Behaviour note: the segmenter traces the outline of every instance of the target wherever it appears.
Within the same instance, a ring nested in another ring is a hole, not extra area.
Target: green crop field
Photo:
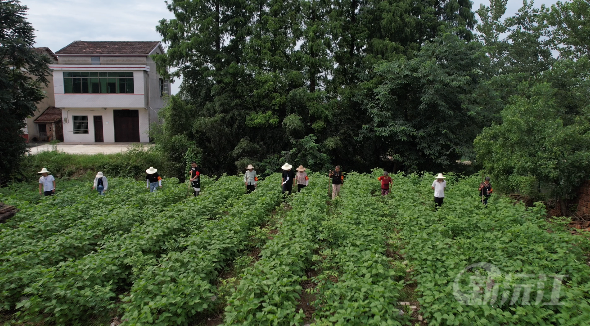
[[[382,198],[376,171],[372,174],[348,173],[339,198],[332,200],[328,197],[329,178],[311,173],[309,187],[285,199],[280,192],[280,175],[274,174],[261,181],[256,191],[246,195],[241,176],[203,177],[201,197],[191,197],[187,185],[172,179],[164,180],[164,187],[156,193],[148,193],[143,182],[119,178],[110,178],[108,194],[99,197],[88,182],[59,180],[56,197],[39,198],[35,184],[15,184],[0,190],[0,201],[18,207],[19,213],[0,226],[0,323],[7,325],[201,325],[590,325],[590,243],[587,237],[569,233],[566,220],[547,220],[543,206],[527,208],[503,196],[493,196],[487,208],[482,206],[477,190],[478,178],[449,176],[444,207],[434,211],[431,186],[433,175],[393,175],[393,193]]]

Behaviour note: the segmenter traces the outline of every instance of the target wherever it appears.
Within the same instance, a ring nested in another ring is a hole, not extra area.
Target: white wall
[[[103,124],[103,137],[105,143],[115,142],[114,133],[114,121],[113,110],[118,108],[108,108],[105,110],[101,108],[97,109],[85,109],[81,108],[71,109],[64,108],[62,111],[64,142],[68,143],[81,142],[90,143],[94,142],[94,116],[102,116]],[[148,142],[149,140],[148,134],[149,128],[149,117],[148,112],[149,111],[142,107],[137,109],[139,113],[140,142]],[[73,134],[73,116],[88,116],[88,134]]]

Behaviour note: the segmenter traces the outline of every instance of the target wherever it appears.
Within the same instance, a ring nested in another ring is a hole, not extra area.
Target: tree
[[[520,86],[519,95],[511,97],[510,103],[502,112],[502,122],[484,129],[474,142],[478,160],[487,172],[494,176],[500,189],[506,192],[518,192],[537,197],[543,195],[561,199],[574,195],[579,185],[586,179],[590,172],[590,106],[581,107],[582,114],[572,117],[556,99],[557,90],[547,83],[540,83],[532,85],[524,82]],[[562,211],[566,205],[561,205]]]
[[[446,170],[457,160],[470,153],[472,141],[481,129],[485,115],[482,109],[483,105],[475,95],[482,84],[480,68],[488,62],[483,53],[480,43],[461,40],[458,36],[449,33],[425,44],[414,59],[386,62],[378,66],[376,70],[382,81],[375,89],[376,99],[369,107],[369,114],[372,119],[371,123],[365,126],[366,133],[373,142],[381,142],[386,145],[387,153],[397,165],[407,170]]]
[[[20,4],[18,0],[0,1],[0,117],[0,171],[0,184],[5,183],[11,174],[16,171],[19,161],[26,151],[26,146],[22,130],[26,126],[25,119],[33,114],[36,109],[35,104],[45,98],[41,88],[48,83],[47,77],[50,73],[48,65],[51,61],[48,57],[34,51],[34,30],[30,23],[26,21],[25,14],[28,8]]]

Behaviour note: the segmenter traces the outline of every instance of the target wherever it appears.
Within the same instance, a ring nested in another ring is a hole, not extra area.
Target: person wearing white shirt
[[[94,181],[92,189],[96,189],[98,191],[99,195],[104,195],[108,188],[108,181],[107,179],[102,172],[98,172],[94,180]]]
[[[54,177],[48,173],[50,173],[46,168],[42,168],[42,170],[38,173],[42,175],[39,180],[39,195],[43,194],[46,196],[50,196],[54,194],[56,185]]]
[[[438,210],[438,208],[442,206],[444,198],[444,191],[446,187],[446,183],[445,178],[442,173],[439,173],[432,185],[432,189],[434,190],[434,195],[435,209]]]

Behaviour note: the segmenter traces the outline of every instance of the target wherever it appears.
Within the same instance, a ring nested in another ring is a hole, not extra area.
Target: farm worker
[[[493,191],[492,186],[490,182],[490,177],[485,177],[485,181],[484,182],[480,184],[479,189],[480,195],[482,199],[482,203],[487,206],[487,203],[490,196]]]
[[[38,173],[42,175],[39,180],[39,193],[41,196],[42,192],[45,196],[50,196],[54,194],[55,192],[56,181],[52,175],[49,175],[50,172],[45,168],[41,168],[43,169]]]
[[[252,164],[249,164],[246,169],[246,171],[244,175],[244,182],[245,184],[247,189],[247,193],[249,193],[253,192],[256,188],[258,179],[256,175],[256,172]]]
[[[282,190],[283,194],[288,193],[288,195],[290,195],[292,191],[292,187],[294,182],[294,174],[292,170],[292,165],[288,164],[290,163],[286,163],[281,167],[283,171],[282,174]]]
[[[147,175],[146,178],[147,184],[147,188],[150,189],[150,192],[156,192],[158,185],[161,189],[162,185],[162,179],[157,172],[157,169],[150,167],[150,168],[146,170]]]
[[[383,174],[384,175],[377,178],[381,183],[382,196],[386,196],[390,191],[390,184],[392,184],[392,178],[389,176],[387,171],[384,171]]]
[[[201,171],[195,161],[192,161],[191,164],[190,174],[189,179],[191,183],[193,190],[194,197],[198,196],[200,192],[200,179]]]
[[[434,195],[435,209],[437,209],[442,206],[444,198],[444,191],[446,187],[446,183],[445,178],[442,173],[439,173],[436,178],[432,185],[432,189],[434,190]]]
[[[340,165],[337,165],[334,171],[329,170],[329,177],[332,178],[332,199],[335,199],[339,194],[342,183],[343,185],[343,180],[344,178],[340,169]]]
[[[299,192],[308,185],[309,178],[308,177],[306,172],[306,168],[304,168],[302,164],[296,170],[298,171],[295,177],[298,187],[298,192]]]
[[[106,177],[104,177],[103,172],[98,172],[94,180],[93,186],[92,189],[96,189],[98,191],[99,195],[104,195],[104,192],[106,192],[108,187],[108,182]]]

